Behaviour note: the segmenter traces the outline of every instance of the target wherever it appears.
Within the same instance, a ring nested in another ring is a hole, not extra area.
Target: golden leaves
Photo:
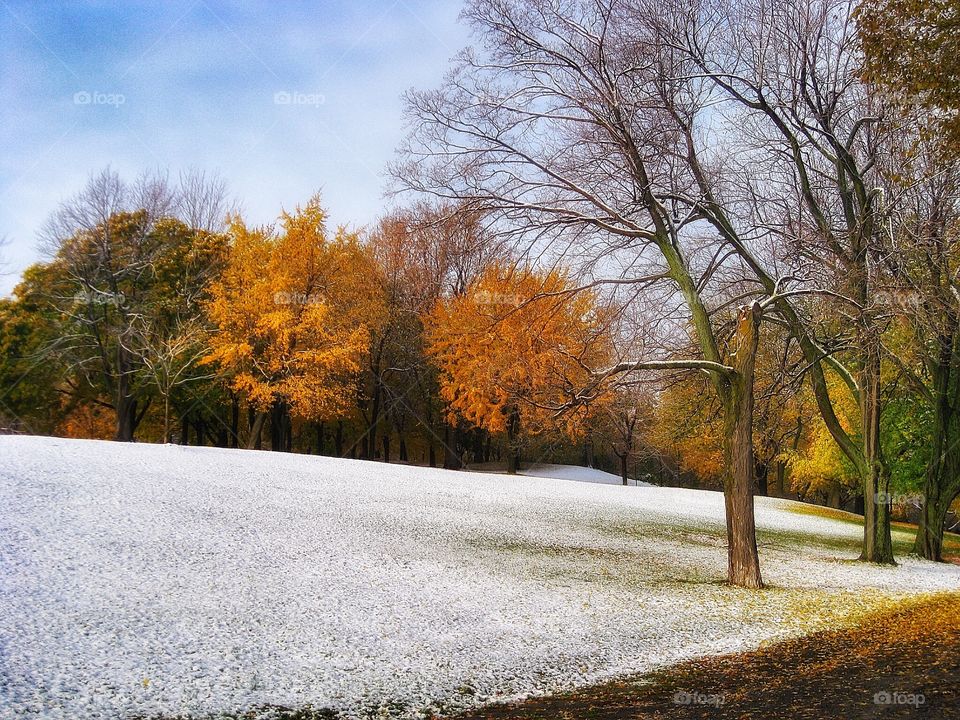
[[[249,228],[237,217],[229,226],[232,243],[224,272],[212,288],[207,313],[217,328],[206,362],[218,364],[231,378],[231,386],[262,411],[278,400],[287,403],[295,415],[311,418],[333,417],[346,411],[352,401],[353,382],[368,348],[370,322],[381,316],[379,294],[370,291],[369,280],[376,268],[354,235],[339,229],[334,239],[329,239],[319,198],[315,196],[303,209],[281,215],[281,233],[267,228]]]

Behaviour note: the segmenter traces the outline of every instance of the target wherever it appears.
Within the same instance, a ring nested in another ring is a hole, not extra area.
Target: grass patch
[[[783,508],[795,514],[820,517],[849,524],[862,530],[863,524],[862,516],[838,509],[801,502],[789,502]],[[895,555],[909,555],[912,551],[917,528],[916,524],[894,520],[891,524],[891,531],[894,551]],[[960,535],[950,532],[944,532],[943,550],[944,556],[960,560]],[[859,539],[856,546],[859,552]]]

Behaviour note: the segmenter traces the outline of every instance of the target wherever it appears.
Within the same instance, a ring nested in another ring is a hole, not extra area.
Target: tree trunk
[[[408,462],[408,451],[404,435],[402,433],[399,437],[399,458],[400,462]]]
[[[785,484],[786,464],[782,461],[778,461],[776,465],[775,479],[772,488],[768,485],[768,491],[771,496],[781,498],[785,496]]]
[[[386,430],[382,438],[383,450],[383,461],[389,464],[390,460],[390,436]]]
[[[861,374],[861,409],[863,421],[863,449],[866,465],[863,471],[864,495],[864,540],[860,560],[884,564],[894,564],[890,520],[889,475],[885,468],[881,454],[880,412],[881,406],[880,377],[880,356],[879,339],[868,340],[865,344],[865,362]]]
[[[943,529],[950,503],[942,502],[940,498],[933,499],[926,497],[922,507],[920,519],[913,550],[915,554],[926,559],[939,562],[943,561],[942,551],[943,545]]]
[[[117,375],[115,401],[116,420],[115,429],[115,441],[133,442],[137,413],[137,402],[132,395],[129,376],[130,364],[127,353],[120,344],[117,349]]]
[[[922,558],[940,562],[944,560],[942,554],[944,526],[949,509],[953,501],[960,493],[960,447],[953,433],[937,433],[925,478],[920,518],[913,552]]]
[[[828,503],[829,507],[837,509],[841,508],[841,490],[839,485],[835,484],[830,487],[828,495]]]
[[[164,432],[163,430],[164,443],[170,443],[170,409],[169,394],[165,394],[164,397]]]
[[[194,426],[197,442],[197,446],[201,446],[205,445],[206,439],[206,423],[202,415],[197,414],[194,422]]]
[[[620,460],[621,476],[623,486],[628,486],[628,457],[627,452],[623,454],[618,456]]]
[[[950,387],[957,382],[953,366],[957,354],[954,348],[955,339],[960,337],[960,333],[954,325],[954,332],[940,338],[940,353],[932,374],[933,385],[931,392],[934,402],[934,420],[931,455],[926,469],[920,520],[913,550],[918,556],[934,561],[942,561],[943,532],[946,516],[952,502],[960,492],[960,432],[957,427],[955,407],[955,391]]]
[[[583,464],[585,467],[592,468],[594,467],[594,448],[592,436],[588,433],[586,438],[584,439],[583,448]]]
[[[444,424],[444,438],[443,442],[444,448],[444,468],[458,470],[462,468],[461,460],[455,447],[457,444],[456,440],[451,438],[452,433],[449,424]]]
[[[129,396],[118,393],[116,408],[116,420],[115,441],[132,442],[134,439],[135,424],[137,412],[137,400]]]
[[[768,488],[769,466],[765,463],[757,463],[755,468],[757,483],[757,494],[761,496],[768,496]]]
[[[728,546],[728,580],[731,584],[748,588],[761,588],[762,584],[756,538],[753,489],[755,462],[753,438],[754,373],[759,336],[760,309],[757,303],[740,309],[733,346],[732,365],[734,369],[733,376],[727,379],[726,390],[723,394],[724,414],[724,447],[725,463],[724,492]]]
[[[510,414],[507,423],[507,437],[508,469],[508,474],[516,474],[520,471],[521,460],[519,443],[520,435],[520,419],[519,410],[513,409]]]
[[[230,434],[229,447],[234,448],[238,448],[239,442],[239,429],[240,407],[239,399],[235,393],[231,393],[231,413]]]
[[[324,456],[325,448],[325,423],[321,421],[316,424],[316,437],[317,455]]]
[[[334,441],[335,443],[335,452],[337,457],[343,457],[343,421],[338,419]]]
[[[251,427],[247,448],[257,450],[261,449],[261,435],[268,416],[266,412],[258,412],[255,416],[254,421]]]

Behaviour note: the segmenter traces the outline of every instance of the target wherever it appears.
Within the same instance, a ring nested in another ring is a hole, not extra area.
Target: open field
[[[848,625],[917,595],[960,588],[960,568],[904,557],[896,568],[855,563],[861,529],[847,518],[823,517],[787,500],[757,500],[760,553],[768,589],[754,592],[726,586],[722,495],[712,492],[470,473],[275,453],[2,436],[0,447],[0,717],[111,717],[205,715],[273,706],[322,710],[331,716],[412,718],[477,708],[485,703],[569,690],[703,656],[755,649],[781,639]]]

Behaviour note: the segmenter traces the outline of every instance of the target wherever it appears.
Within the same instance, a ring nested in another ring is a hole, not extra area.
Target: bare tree
[[[696,177],[696,200],[707,218],[753,272],[765,292],[777,298],[771,304],[796,338],[806,358],[809,376],[819,410],[830,432],[862,479],[865,507],[863,560],[893,563],[888,502],[890,477],[881,446],[880,421],[883,405],[880,370],[885,315],[880,292],[883,204],[876,175],[878,114],[868,88],[859,78],[860,59],[852,17],[853,3],[846,0],[820,0],[777,3],[708,0],[679,5],[660,22],[668,57],[679,60],[680,73],[672,72],[672,77],[694,77],[707,84],[712,102],[712,130],[728,149],[721,164],[698,138],[699,128],[688,113],[673,111],[687,148],[683,158]],[[778,241],[786,275],[802,282],[790,292],[778,292],[777,274],[757,261],[756,251],[743,240],[765,233]],[[860,437],[844,429],[827,389],[826,372],[839,374],[860,406]],[[803,292],[830,299],[829,310],[847,321],[839,333],[821,334],[812,316],[800,312],[792,302]]]
[[[960,164],[955,155],[944,152],[939,137],[922,131],[929,118],[907,111],[917,132],[899,132],[888,140],[899,152],[884,158],[884,188],[888,201],[888,244],[882,254],[890,275],[890,286],[883,288],[899,331],[885,345],[886,358],[898,369],[908,391],[921,401],[931,419],[929,454],[924,481],[919,526],[913,552],[927,559],[942,561],[943,530],[950,505],[960,493],[960,263]]]
[[[707,234],[700,200],[684,207],[675,202],[680,193],[698,196],[691,167],[674,161],[683,154],[684,139],[664,98],[663,74],[649,48],[656,47],[656,28],[637,19],[636,8],[624,3],[570,2],[561,6],[545,1],[478,0],[464,11],[485,46],[463,52],[441,91],[411,93],[407,100],[415,129],[403,146],[393,174],[406,188],[483,206],[528,254],[545,253],[581,260],[583,268],[602,271],[612,258],[626,256],[624,269],[611,283],[664,283],[681,299],[700,357],[629,359],[595,371],[596,381],[578,393],[577,401],[586,400],[612,377],[642,370],[688,370],[708,373],[724,410],[725,488],[728,536],[728,577],[731,583],[755,588],[762,585],[754,525],[752,421],[754,364],[764,306],[751,294],[733,318],[707,306],[720,269],[736,274],[740,268],[718,244],[712,229]],[[703,98],[684,94],[683,102],[695,107]],[[740,278],[723,277],[724,284],[751,280],[740,273]]]
[[[176,205],[176,216],[191,228],[214,233],[226,230],[226,218],[239,212],[239,204],[230,198],[227,183],[218,173],[210,173],[196,168],[192,168],[180,173],[175,201]]]
[[[176,321],[175,327],[171,329],[164,323],[154,322],[147,318],[141,318],[134,330],[130,351],[143,362],[145,375],[156,390],[163,404],[163,435],[165,443],[170,441],[171,398],[177,389],[215,377],[215,373],[198,373],[199,362],[209,351],[206,341],[207,330],[198,318],[190,318]]]

